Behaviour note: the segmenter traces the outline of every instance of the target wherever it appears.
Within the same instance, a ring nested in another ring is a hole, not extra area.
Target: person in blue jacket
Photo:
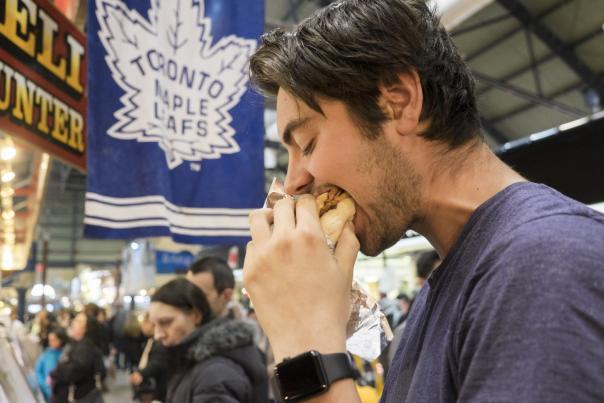
[[[37,382],[47,402],[49,402],[51,395],[50,374],[56,367],[60,356],[64,347],[68,341],[68,337],[64,329],[60,327],[56,327],[50,330],[48,337],[48,342],[49,346],[45,349],[36,362],[35,371]]]

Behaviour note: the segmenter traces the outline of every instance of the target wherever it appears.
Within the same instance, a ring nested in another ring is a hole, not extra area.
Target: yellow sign
[[[2,4],[0,26],[0,125],[7,131],[80,168],[85,170],[85,117],[86,105],[85,90],[86,76],[85,37],[78,29],[46,0],[6,0]]]

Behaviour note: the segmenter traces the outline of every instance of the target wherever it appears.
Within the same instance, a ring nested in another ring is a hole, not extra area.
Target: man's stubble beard
[[[421,177],[411,165],[405,156],[401,154],[384,140],[384,136],[380,135],[377,140],[367,140],[370,145],[366,162],[360,166],[359,174],[363,173],[372,172],[374,177],[371,186],[375,189],[374,200],[369,203],[366,212],[369,216],[366,224],[365,233],[361,238],[361,252],[368,256],[375,256],[398,241],[412,225],[416,218],[420,203],[420,189]]]

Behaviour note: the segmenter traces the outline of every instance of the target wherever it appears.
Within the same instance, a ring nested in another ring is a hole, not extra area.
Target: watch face
[[[327,389],[327,378],[318,353],[312,351],[295,357],[283,362],[277,366],[276,374],[283,399],[287,401],[300,399],[314,395]]]

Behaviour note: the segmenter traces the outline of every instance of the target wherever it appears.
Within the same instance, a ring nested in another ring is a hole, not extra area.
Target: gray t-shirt
[[[560,194],[551,188],[533,183],[518,183],[508,187],[486,202],[475,211],[442,264],[431,276],[415,301],[401,342],[389,372],[381,402],[437,403],[442,402],[540,402],[555,403],[604,402],[604,215]]]

